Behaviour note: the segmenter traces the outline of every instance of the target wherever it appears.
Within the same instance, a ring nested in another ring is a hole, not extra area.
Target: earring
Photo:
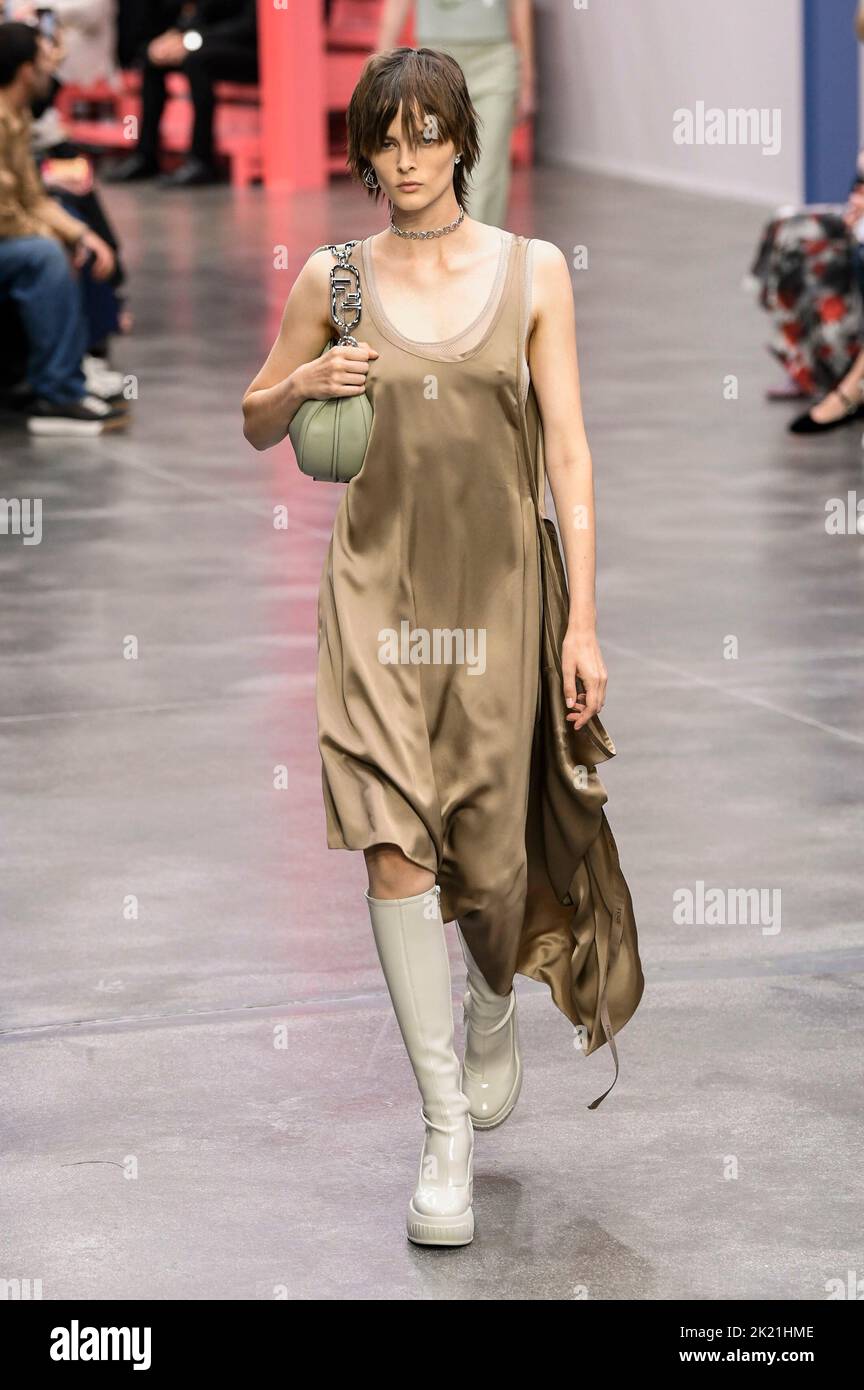
[[[371,166],[364,175],[363,180],[367,187],[371,189],[379,187],[379,184],[374,170]]]
[[[462,155],[460,154],[461,155],[457,155],[454,161],[455,165],[460,163],[462,159]]]

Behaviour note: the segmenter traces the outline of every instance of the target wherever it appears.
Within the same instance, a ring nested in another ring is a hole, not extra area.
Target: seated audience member
[[[27,425],[33,434],[98,434],[126,423],[126,412],[115,401],[88,387],[82,364],[87,344],[87,329],[76,269],[92,260],[92,274],[98,279],[107,279],[114,269],[114,254],[104,240],[47,195],[35,167],[30,148],[31,105],[43,95],[50,81],[50,60],[45,42],[33,27],[17,22],[0,24],[0,296],[11,298],[17,306],[29,343],[28,380],[35,397]]]
[[[83,40],[85,20],[90,15],[97,30],[104,19],[104,0],[81,0],[80,10],[73,8],[78,23],[70,26],[55,24],[51,39],[45,39],[46,53],[53,71],[48,91],[32,105],[31,149],[46,189],[75,218],[87,224],[110,246],[115,256],[115,269],[107,279],[95,280],[87,264],[81,270],[80,285],[88,327],[88,342],[84,365],[88,386],[102,387],[101,393],[123,390],[122,375],[111,372],[107,364],[111,337],[122,331],[129,318],[121,292],[126,277],[120,259],[118,237],[106,213],[98,190],[93,160],[71,138],[54,102],[63,85],[57,75],[71,70],[91,82],[110,73],[110,51],[103,41],[90,51],[90,63],[78,50]]]
[[[787,386],[768,390],[768,399],[785,400],[819,395],[818,403],[790,423],[792,433],[822,433],[864,416],[864,193],[864,149],[858,156],[856,172],[846,206],[817,206],[779,212],[766,227],[751,272],[758,285],[761,305],[775,318],[776,334],[768,348],[787,370]]]
[[[849,213],[844,217],[841,209],[807,208],[775,216],[766,229],[751,272],[758,281],[761,305],[772,315],[776,329],[768,348],[786,370],[788,383],[784,389],[772,388],[768,393],[770,399],[788,400],[832,390],[850,368],[864,340],[864,308],[859,274],[860,249],[851,229]]]
[[[775,355],[785,365],[797,395],[819,395],[819,401],[789,423],[790,433],[811,435],[826,433],[864,418],[864,154],[862,150],[846,208],[814,207],[776,216],[767,228],[752,271],[761,285],[761,303],[775,314],[779,335],[771,347]],[[791,392],[770,392],[775,398],[791,398]]]
[[[842,376],[815,405],[792,421],[789,428],[792,433],[809,435],[828,432],[864,417],[864,349],[862,349]],[[858,174],[843,218],[854,245],[854,262],[861,296],[864,296],[864,183],[864,153],[858,159]],[[864,341],[864,324],[857,338]]]
[[[213,135],[215,101],[214,82],[254,83],[258,81],[256,0],[198,0],[194,5],[178,7],[176,24],[147,43],[142,75],[142,108],[138,148],[115,168],[108,178],[120,182],[150,178],[159,173],[159,130],[166,97],[166,73],[180,71],[187,77],[193,109],[193,131],[190,151],[180,167],[162,179],[164,187],[185,187],[211,183],[217,180]]]

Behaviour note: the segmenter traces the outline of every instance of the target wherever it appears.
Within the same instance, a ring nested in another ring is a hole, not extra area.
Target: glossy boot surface
[[[460,1062],[455,1052],[450,970],[437,887],[416,896],[397,899],[377,899],[366,893],[376,946],[397,1019],[421,1095],[421,1114],[426,1129],[416,1188],[408,1208],[407,1233],[412,1243],[428,1245],[463,1245],[473,1240],[473,1132],[468,1101],[460,1086]]]
[[[522,1086],[522,1063],[519,1045],[515,989],[506,997],[492,991],[478,967],[457,923],[457,931],[467,965],[467,987],[463,1002],[465,1025],[465,1049],[461,1080],[462,1089],[468,1098],[472,1123],[476,1129],[491,1129],[503,1123],[515,1108]]]

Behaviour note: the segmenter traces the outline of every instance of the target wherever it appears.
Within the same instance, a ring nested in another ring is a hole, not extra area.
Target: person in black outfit
[[[186,159],[177,170],[161,179],[165,187],[187,187],[217,181],[213,143],[214,81],[253,83],[258,81],[256,0],[198,0],[192,9],[186,4],[164,11],[173,25],[148,42],[143,62],[141,127],[137,149],[106,176],[113,182],[125,182],[154,177],[159,171],[159,129],[165,102],[165,74],[180,70],[188,80],[194,113],[192,144]]]

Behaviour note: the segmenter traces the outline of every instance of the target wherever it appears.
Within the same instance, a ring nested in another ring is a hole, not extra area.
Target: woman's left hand
[[[574,632],[568,629],[562,646],[562,665],[564,696],[569,711],[565,717],[574,729],[582,728],[602,707],[605,701],[607,682],[607,672],[595,633]],[[577,676],[584,686],[583,692],[577,689]]]

